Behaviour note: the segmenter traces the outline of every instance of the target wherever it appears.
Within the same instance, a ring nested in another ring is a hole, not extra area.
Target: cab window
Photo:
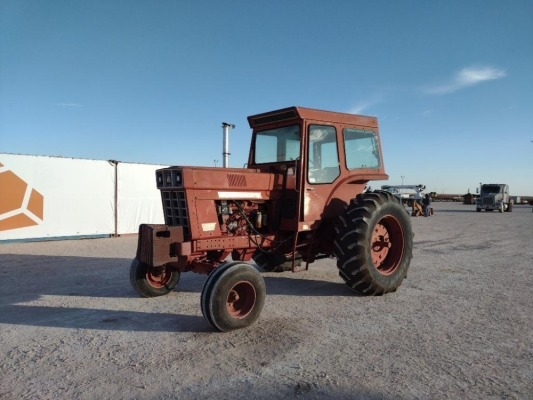
[[[346,165],[349,170],[355,169],[372,168],[380,168],[380,160],[378,142],[374,132],[370,131],[345,128],[343,132],[346,160]]]
[[[284,127],[258,132],[256,133],[254,150],[255,158],[254,162],[258,164],[267,163],[272,163],[289,161],[298,159],[300,156],[300,125],[293,125],[295,126]]]
[[[333,126],[309,125],[309,132],[308,161],[308,182],[313,184],[330,183],[334,181],[340,174],[339,160],[337,146],[336,130]]]

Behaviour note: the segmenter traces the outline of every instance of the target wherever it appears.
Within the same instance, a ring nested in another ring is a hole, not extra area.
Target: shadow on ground
[[[54,327],[74,329],[86,329],[153,332],[205,332],[210,330],[207,324],[201,316],[184,315],[176,314],[153,313],[117,310],[96,309],[19,305],[1,305],[0,323],[19,325]]]
[[[55,327],[109,330],[186,332],[201,332],[209,330],[202,316],[169,313],[147,312],[114,309],[117,303],[112,300],[123,298],[130,299],[129,308],[134,303],[146,307],[146,302],[155,300],[140,298],[132,288],[129,281],[130,259],[113,258],[45,256],[10,254],[0,255],[0,323]],[[339,278],[339,282],[332,282],[308,279],[309,273],[305,272],[296,274],[286,272],[264,274],[268,295],[309,296],[354,296],[354,294]],[[198,293],[198,309],[200,309],[200,295],[206,276],[192,273],[187,273],[182,276],[177,288],[177,292],[156,301],[176,301],[176,294]],[[98,309],[80,307],[77,301],[68,301],[71,296],[78,297],[99,298]],[[65,301],[55,299],[61,306],[24,304],[40,300],[44,296],[65,296]]]

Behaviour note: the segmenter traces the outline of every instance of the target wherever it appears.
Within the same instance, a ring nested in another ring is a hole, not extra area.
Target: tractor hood
[[[281,173],[274,173],[262,172],[258,169],[228,168],[200,167],[182,166],[176,166],[157,170],[156,175],[157,187],[161,190],[191,190],[196,191],[197,196],[207,196],[207,198],[229,199],[266,200],[270,198],[269,192],[277,189],[281,189],[283,181]]]

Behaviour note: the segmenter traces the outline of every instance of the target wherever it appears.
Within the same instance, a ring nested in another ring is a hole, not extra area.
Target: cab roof
[[[337,123],[348,125],[352,125],[363,126],[371,128],[377,128],[378,124],[376,117],[337,112],[329,111],[294,106],[250,116],[248,118],[249,125],[253,129],[265,125],[276,124],[293,121],[297,122],[301,120],[309,120],[318,121],[326,123]]]

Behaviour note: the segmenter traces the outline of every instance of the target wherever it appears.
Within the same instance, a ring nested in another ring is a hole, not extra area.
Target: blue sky
[[[424,184],[432,191],[454,193],[474,192],[479,182],[509,183],[512,194],[533,196],[533,0],[403,1],[224,1],[52,0],[48,1],[4,0],[0,1],[0,152],[88,158],[174,165],[222,165],[222,121],[237,125],[230,135],[230,166],[239,167],[246,163],[250,137],[246,116],[293,105],[377,116],[379,121],[386,169],[390,177],[389,183]]]

